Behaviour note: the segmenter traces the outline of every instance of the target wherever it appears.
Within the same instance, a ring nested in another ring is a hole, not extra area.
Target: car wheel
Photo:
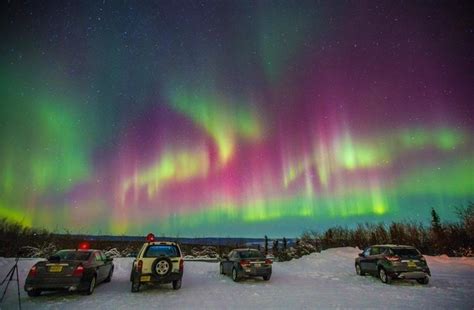
[[[271,277],[271,274],[267,274],[269,275],[264,275],[263,278],[264,281],[269,281]]]
[[[113,275],[114,269],[114,267],[112,267],[107,277],[104,281],[106,283],[111,282],[111,280]]]
[[[37,297],[41,295],[41,290],[35,289],[32,290],[27,292],[28,296],[31,297]]]
[[[224,275],[222,274],[224,274],[224,270],[222,262],[220,265],[220,274]]]
[[[182,279],[180,279],[173,281],[172,284],[174,290],[177,290],[181,288],[182,283]]]
[[[386,272],[384,268],[380,268],[379,271],[379,277],[382,282],[386,284],[390,284],[391,282],[391,278]]]
[[[87,291],[86,292],[85,291],[86,295],[91,295],[94,291],[96,284],[96,275],[94,275],[91,279],[89,283]]]
[[[136,281],[132,281],[131,290],[132,294],[133,293],[139,292],[140,288],[140,282]]]
[[[165,278],[166,277],[171,273],[173,265],[172,264],[171,260],[167,257],[160,257],[155,260],[152,265],[152,270],[154,274],[161,278]]]
[[[236,269],[234,267],[232,270],[232,279],[234,282],[238,282],[239,281],[239,277]]]
[[[423,277],[425,278],[417,279],[416,279],[419,284],[425,285],[429,283],[429,277]]]
[[[361,276],[365,276],[365,272],[362,271],[360,264],[356,264],[355,266],[356,272],[357,275]]]

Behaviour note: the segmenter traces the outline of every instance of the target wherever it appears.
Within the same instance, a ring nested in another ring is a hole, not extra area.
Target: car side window
[[[99,252],[95,252],[94,256],[95,254],[95,261],[103,261],[101,256]]]
[[[374,248],[371,248],[370,255],[379,255],[380,253],[380,248],[376,247],[372,247]]]
[[[371,248],[367,248],[363,253],[363,254],[365,257],[370,256]]]

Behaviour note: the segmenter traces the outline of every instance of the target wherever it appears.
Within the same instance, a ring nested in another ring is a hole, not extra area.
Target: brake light
[[[387,256],[386,259],[392,262],[399,261],[401,260],[399,256]]]
[[[73,274],[73,276],[80,277],[82,277],[84,272],[84,267],[82,265],[78,265],[74,271]]]
[[[266,262],[264,263],[269,265],[273,263],[272,260],[268,259],[267,259],[264,261]]]
[[[242,267],[250,266],[250,261],[246,260],[242,260],[241,259],[240,264]]]
[[[179,270],[181,274],[184,270],[184,261],[182,258],[179,263]]]
[[[37,274],[37,267],[35,264],[30,270],[28,276],[29,277],[35,277]]]
[[[140,260],[137,262],[137,266],[136,270],[139,274],[140,273],[142,272],[143,262],[144,261]]]

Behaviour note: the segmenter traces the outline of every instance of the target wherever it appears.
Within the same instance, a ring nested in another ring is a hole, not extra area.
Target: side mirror
[[[365,253],[359,253],[358,256],[361,257],[365,257],[364,254]]]
[[[113,260],[113,258],[111,257],[106,257],[106,260],[104,261],[108,262],[112,262]]]
[[[228,255],[223,255],[222,258],[227,261],[229,260],[229,259]]]

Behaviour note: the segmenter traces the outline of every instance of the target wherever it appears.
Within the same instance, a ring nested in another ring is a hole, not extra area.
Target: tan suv
[[[147,237],[147,241],[142,247],[133,263],[130,279],[132,283],[131,288],[131,292],[139,292],[141,284],[159,284],[172,283],[173,289],[177,290],[181,287],[184,268],[184,260],[179,246],[176,242],[156,241],[153,234],[149,234]]]

